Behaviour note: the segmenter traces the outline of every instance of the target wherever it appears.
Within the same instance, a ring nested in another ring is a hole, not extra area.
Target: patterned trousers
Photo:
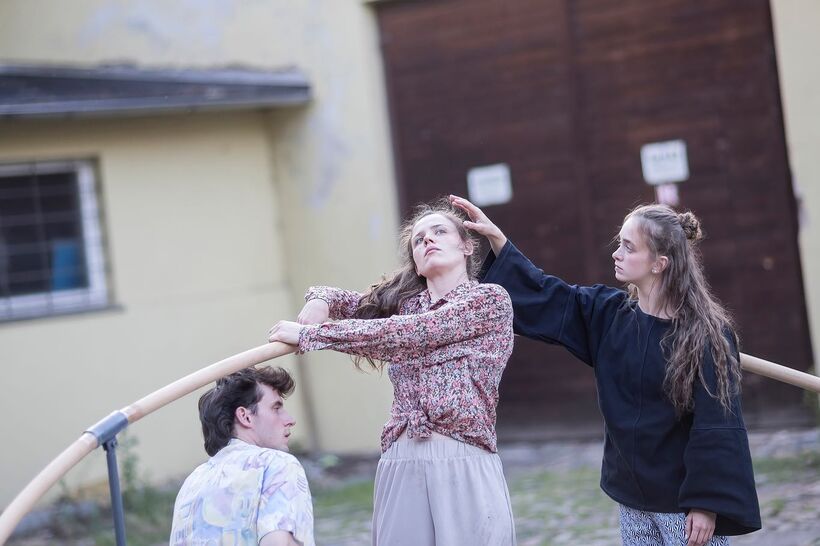
[[[630,508],[620,504],[620,527],[623,546],[685,546],[687,542],[685,536],[685,525],[686,513],[662,513],[642,511]],[[729,546],[729,539],[725,536],[713,536],[706,546]]]

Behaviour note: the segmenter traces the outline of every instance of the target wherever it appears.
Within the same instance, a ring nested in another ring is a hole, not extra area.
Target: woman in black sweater
[[[702,236],[698,219],[690,212],[679,214],[663,204],[637,207],[624,220],[613,257],[615,279],[628,286],[626,290],[599,285],[587,287],[571,285],[536,268],[475,205],[462,198],[451,196],[451,201],[471,217],[465,226],[487,237],[492,248],[482,272],[482,281],[503,285],[513,300],[515,333],[562,346],[593,368],[605,427],[605,444],[600,487],[620,505],[621,534],[624,545],[686,544],[692,546],[729,544],[727,536],[749,533],[761,527],[750,453],[739,397],[740,375],[738,343],[729,314],[710,293],[695,246]]]

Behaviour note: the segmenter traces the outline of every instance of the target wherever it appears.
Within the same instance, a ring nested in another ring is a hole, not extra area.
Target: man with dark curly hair
[[[293,378],[283,369],[275,366],[243,369],[220,380],[199,399],[199,412],[203,433],[205,450],[211,458],[197,468],[185,481],[176,499],[170,542],[171,546],[190,546],[204,544],[220,544],[274,546],[314,546],[312,500],[303,468],[296,458],[288,452],[288,440],[295,422],[284,406],[284,400],[294,389]]]

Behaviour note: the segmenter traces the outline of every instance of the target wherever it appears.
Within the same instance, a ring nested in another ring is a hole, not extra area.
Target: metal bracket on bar
[[[128,426],[128,417],[121,411],[115,411],[105,418],[101,420],[85,431],[93,435],[97,438],[99,445],[103,445],[110,440],[116,437],[116,435]]]
[[[121,492],[116,455],[117,440],[116,435],[127,427],[129,423],[125,414],[117,410],[85,431],[95,436],[106,452],[112,512],[114,522],[116,542],[117,546],[126,546],[125,526],[123,501]]]

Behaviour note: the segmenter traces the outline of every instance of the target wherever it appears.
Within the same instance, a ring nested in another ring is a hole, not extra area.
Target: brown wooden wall
[[[583,284],[614,283],[610,242],[629,207],[655,199],[653,189],[642,180],[639,152],[644,143],[680,138],[687,142],[691,177],[680,185],[681,205],[701,216],[708,238],[701,244],[707,271],[716,293],[736,315],[744,351],[806,370],[812,362],[796,237],[796,217],[787,161],[768,0],[655,0],[432,0],[377,3],[403,208],[450,192],[466,195],[466,173],[472,167],[504,162],[511,167],[514,200],[485,210],[536,264],[566,280]],[[502,383],[499,431],[574,431],[599,426],[592,373],[562,349],[520,339]],[[746,378],[744,401],[747,422],[772,424],[808,420],[800,390],[755,377]]]

